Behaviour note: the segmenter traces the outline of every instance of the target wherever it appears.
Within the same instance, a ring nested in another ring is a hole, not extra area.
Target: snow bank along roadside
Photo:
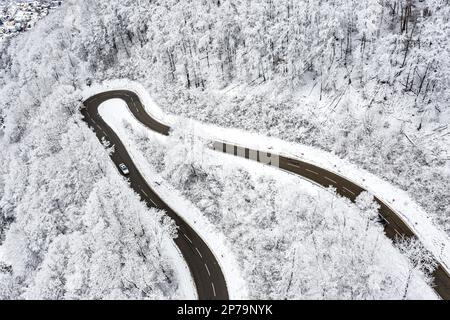
[[[171,266],[172,266],[180,285],[179,289],[179,293],[180,299],[193,300],[198,300],[198,296],[196,288],[190,273],[187,265],[184,260],[181,253],[173,240],[165,237],[162,243],[162,247],[171,261]]]
[[[197,291],[191,275],[187,265],[181,253],[173,240],[166,237],[163,240],[162,246],[172,263],[173,268],[180,285],[179,290],[181,300],[182,299],[198,299]],[[115,117],[108,117],[108,115],[114,115],[114,113],[102,111],[106,109],[114,108],[114,110],[122,110],[121,106],[127,107],[124,101],[120,99],[112,99],[102,104],[99,108],[99,112],[102,117],[106,120],[107,119],[112,122],[114,122]],[[117,130],[114,128],[115,132]]]
[[[436,227],[423,209],[404,191],[392,185],[386,181],[330,153],[309,146],[287,142],[274,138],[270,138],[236,129],[223,128],[211,125],[206,125],[196,121],[177,116],[164,114],[161,108],[156,104],[142,85],[125,79],[106,82],[100,85],[96,84],[83,91],[83,98],[86,99],[95,94],[110,90],[129,90],[135,92],[140,98],[147,112],[156,119],[170,126],[175,126],[179,123],[187,123],[193,134],[198,135],[206,139],[217,140],[281,155],[313,164],[347,178],[370,192],[382,200],[394,210],[414,232],[427,249],[431,251],[438,261],[440,261],[445,269],[450,273],[450,240],[444,232]]]

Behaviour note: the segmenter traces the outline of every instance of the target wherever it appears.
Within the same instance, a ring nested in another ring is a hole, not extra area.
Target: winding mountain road
[[[84,102],[85,108],[81,111],[87,124],[94,129],[99,140],[104,138],[115,145],[115,152],[110,155],[116,166],[122,162],[126,164],[130,170],[130,183],[132,188],[146,201],[149,206],[165,210],[169,216],[173,219],[179,228],[179,236],[175,241],[187,262],[197,288],[199,299],[229,299],[225,279],[218,263],[211,251],[204,242],[186,222],[182,219],[166,204],[159,197],[147,184],[137,169],[119,138],[98,114],[98,106],[107,99],[119,98],[125,101],[133,115],[148,128],[164,135],[169,135],[169,127],[157,121],[147,114],[139,98],[134,92],[123,90],[106,92],[93,96]],[[366,190],[345,178],[327,170],[305,162],[276,155],[269,155],[269,157],[277,156],[276,167],[310,180],[324,187],[334,187],[339,194],[354,201],[359,194]],[[415,237],[414,233],[395,211],[380,199],[376,199],[380,206],[379,214],[384,222],[385,233],[389,238],[394,239],[398,236]],[[267,159],[267,153],[221,142],[213,141],[214,149],[229,154],[264,163]],[[442,299],[450,300],[450,275],[438,261],[437,268],[434,272],[435,285],[434,289]]]
[[[101,103],[112,98],[121,98],[126,102],[129,108],[136,118],[149,128],[164,135],[168,135],[170,128],[156,121],[147,114],[139,99],[135,93],[124,91],[112,91],[96,95],[86,100],[84,103],[85,108],[81,110],[84,120],[95,132],[99,140],[105,139],[114,145],[115,150],[110,156],[117,167],[121,163],[125,163],[130,172],[127,176],[133,189],[146,202],[148,206],[164,210],[175,222],[178,227],[178,236],[175,241],[189,267],[195,283],[199,299],[204,300],[227,300],[229,297],[224,276],[218,263],[214,255],[205,243],[192,228],[167,205],[148,185],[142,175],[138,170],[120,139],[115,133],[104,121],[98,113],[98,108]]]

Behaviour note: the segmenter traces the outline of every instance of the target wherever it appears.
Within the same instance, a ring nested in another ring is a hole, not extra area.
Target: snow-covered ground
[[[165,237],[163,241],[162,247],[165,251],[170,260],[171,265],[174,270],[175,274],[175,278],[177,279],[179,285],[178,289],[179,299],[186,300],[197,300],[198,296],[196,288],[189,270],[187,265],[179,250],[172,239]]]
[[[100,114],[105,120],[118,134],[127,147],[138,168],[144,175],[149,183],[167,203],[187,221],[205,240],[217,257],[224,272],[229,289],[231,298],[247,298],[249,294],[245,279],[241,275],[242,264],[235,263],[243,257],[236,257],[232,249],[236,249],[224,236],[222,232],[211,223],[200,210],[161,177],[152,167],[137,146],[124,125],[124,120],[132,126],[133,130],[147,136],[152,140],[164,145],[168,143],[167,138],[149,131],[140,124],[131,114],[123,101],[118,98],[105,102],[99,109]],[[253,135],[245,135],[234,130],[226,130],[219,128],[209,128],[196,122],[165,116],[153,102],[145,91],[137,85],[119,80],[113,85],[102,86],[90,88],[85,92],[86,98],[92,94],[110,89],[128,89],[137,92],[140,96],[149,113],[161,121],[186,130],[188,135],[192,134],[215,139],[226,136],[229,143],[239,141],[243,145],[271,151],[277,150],[281,153],[283,145],[280,141],[268,145],[263,143],[256,144]],[[268,175],[280,181],[288,181],[295,183],[295,187],[312,196],[327,199],[322,195],[328,191],[307,181],[300,182],[298,178],[270,167],[255,164],[245,160],[221,154],[209,150],[205,150],[196,161],[230,165],[238,165],[253,174]],[[385,270],[395,266],[399,271],[399,278],[406,267],[405,261],[398,257],[398,252],[392,251],[392,246],[388,245],[389,241],[383,240],[382,250],[387,258],[383,260]],[[435,297],[434,293],[426,286],[418,281],[413,286],[414,298],[428,298]],[[253,287],[250,291],[251,296],[255,295]]]
[[[87,88],[83,93],[85,98],[97,93],[108,90],[125,89],[137,92],[145,107],[147,112],[160,121],[173,127],[181,126],[189,129],[190,133],[208,139],[220,140],[238,145],[287,156],[314,164],[340,175],[356,183],[374,194],[392,208],[408,225],[416,233],[420,240],[434,255],[448,271],[450,264],[450,240],[444,232],[434,225],[424,209],[419,206],[407,193],[384,180],[360,168],[327,152],[308,146],[283,141],[279,139],[266,137],[236,129],[223,128],[211,125],[207,125],[193,120],[177,116],[164,114],[160,107],[156,104],[144,87],[137,83],[124,79],[107,82]]]

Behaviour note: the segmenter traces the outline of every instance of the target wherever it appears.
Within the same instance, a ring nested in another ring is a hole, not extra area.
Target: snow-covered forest
[[[167,111],[221,126],[236,127],[311,145],[333,152],[388,180],[411,194],[445,230],[450,231],[450,205],[448,195],[450,191],[449,146],[450,56],[450,7],[446,1],[381,0],[361,1],[340,0],[324,1],[263,1],[166,1],[137,4],[133,1],[86,4],[91,15],[84,12],[80,13],[85,24],[94,25],[83,41],[89,52],[87,59],[89,68],[102,71],[100,78],[124,77],[138,80],[149,88],[159,103]],[[105,14],[99,20],[95,6]]]
[[[41,298],[64,299],[89,298],[180,298],[179,282],[160,240],[177,236],[172,223],[156,210],[148,210],[119,175],[94,135],[81,120],[79,109],[82,91],[87,82],[101,82],[108,79],[127,78],[143,84],[165,111],[225,127],[235,127],[317,147],[334,153],[404,189],[424,207],[437,225],[450,234],[450,107],[450,6],[447,0],[334,0],[324,1],[302,0],[202,0],[198,1],[180,0],[66,0],[61,9],[42,19],[33,30],[0,43],[0,298]],[[239,261],[256,298],[331,298],[341,294],[346,298],[403,298],[403,292],[394,290],[408,282],[392,276],[400,272],[391,265],[384,268],[383,250],[374,250],[371,256],[360,246],[371,245],[398,253],[383,239],[365,243],[366,238],[376,238],[381,232],[376,224],[369,223],[366,232],[343,236],[326,258],[304,250],[317,242],[322,245],[345,234],[336,227],[342,226],[349,211],[359,218],[349,224],[367,221],[358,212],[370,212],[373,208],[359,209],[334,196],[325,196],[318,201],[287,183],[279,194],[271,182],[248,176],[245,171],[233,169],[234,182],[221,180],[219,171],[211,167],[200,168],[198,179],[172,180],[190,174],[174,160],[172,168],[165,168],[167,179],[212,219],[221,223],[223,232],[234,244],[240,236]],[[326,259],[342,269],[322,271],[327,280],[321,288],[315,275],[301,273],[314,259]],[[237,210],[263,232],[252,238],[230,213]],[[269,268],[276,263],[264,252],[275,247],[287,270]],[[352,247],[356,260],[338,261],[338,252],[347,245]],[[371,265],[375,279],[370,284],[362,274],[349,271]],[[237,202],[233,193],[247,193],[254,208]],[[267,281],[263,273],[251,273],[258,266],[260,271],[277,273],[276,286]],[[212,204],[205,200],[213,196],[215,184],[227,191]],[[291,234],[295,237],[274,242],[270,232]],[[261,260],[246,260],[252,247],[262,254]],[[275,231],[265,228],[266,218],[279,220]],[[298,212],[288,211],[295,204],[286,202],[286,197],[298,202]],[[258,196],[267,199],[264,209],[256,206]],[[315,217],[337,221],[336,225],[314,221]],[[298,220],[290,224],[290,214],[297,215]],[[318,230],[308,234],[314,223]],[[272,217],[275,208],[280,217]]]

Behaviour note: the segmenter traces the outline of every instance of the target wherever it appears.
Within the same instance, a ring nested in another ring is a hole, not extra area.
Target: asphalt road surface
[[[120,98],[124,100],[135,117],[149,128],[164,135],[169,135],[170,128],[152,118],[147,114],[138,97],[135,93],[128,91],[111,91],[102,93],[90,98],[84,102],[86,108],[82,110],[85,120],[95,131],[99,139],[104,137],[116,146],[116,151],[110,156],[116,165],[123,162],[130,168],[130,176],[131,186],[151,207],[155,207],[165,210],[170,217],[174,219],[179,228],[179,236],[175,241],[186,260],[195,282],[200,299],[228,299],[227,287],[223,275],[215,258],[207,246],[195,232],[166,204],[152,191],[134,165],[124,147],[117,136],[100,117],[97,112],[98,105],[107,99]],[[275,155],[268,156],[278,158],[276,166],[283,170],[303,177],[325,187],[334,187],[339,194],[354,201],[357,196],[366,189],[334,173],[306,162]],[[414,233],[392,209],[380,199],[376,199],[380,206],[379,214],[387,236],[392,239],[399,237],[415,237]],[[267,153],[214,141],[214,149],[219,151],[259,162],[267,163]],[[434,272],[435,291],[445,300],[450,300],[450,276],[440,263]]]
[[[149,117],[145,112],[138,97],[134,93],[125,91],[113,91],[104,93],[91,97],[83,103],[85,107],[81,111],[84,117],[84,121],[94,130],[99,140],[105,139],[115,146],[115,152],[109,155],[116,166],[123,163],[127,166],[130,172],[126,177],[129,178],[130,185],[140,196],[147,204],[148,206],[164,210],[175,222],[178,227],[178,236],[175,241],[189,267],[195,283],[199,299],[204,300],[228,300],[229,297],[224,276],[218,263],[211,251],[205,243],[190,226],[171,209],[148,185],[145,180],[132,161],[122,142],[114,132],[102,119],[98,113],[98,106],[103,102],[112,98],[120,98],[124,100],[137,119],[151,129],[165,135],[169,135],[169,127],[162,124]]]

